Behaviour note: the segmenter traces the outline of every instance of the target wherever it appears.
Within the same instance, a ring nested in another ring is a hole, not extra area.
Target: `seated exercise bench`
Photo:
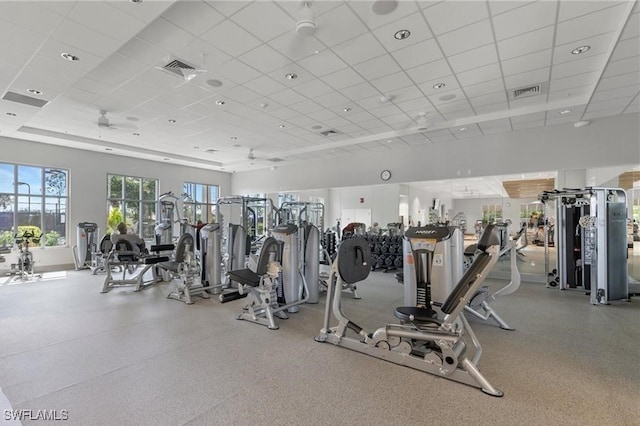
[[[349,319],[341,308],[342,282],[357,282],[366,279],[370,270],[370,249],[365,241],[354,239],[344,240],[339,248],[338,256],[332,266],[332,274],[338,278],[329,282],[323,326],[315,340],[334,344],[391,362],[479,388],[486,394],[497,397],[503,396],[503,392],[493,387],[480,372],[477,366],[483,349],[463,313],[465,307],[482,284],[499,257],[500,243],[493,230],[484,233],[478,244],[479,254],[441,306],[413,307],[398,307],[393,314],[401,320],[400,324],[389,324],[370,333]],[[330,325],[331,313],[339,322],[334,326]],[[355,332],[355,337],[347,335]]]

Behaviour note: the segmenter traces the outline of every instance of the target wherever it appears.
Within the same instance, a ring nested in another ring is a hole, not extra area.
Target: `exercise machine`
[[[154,228],[156,240],[156,244],[160,245],[165,244],[174,244],[174,224],[178,223],[180,227],[179,235],[186,234],[188,225],[181,219],[179,202],[183,201],[189,198],[188,193],[181,196],[176,196],[171,191],[158,196],[157,215],[160,219]]]
[[[170,257],[161,253],[172,251],[175,247],[171,244],[164,244],[152,245],[149,250],[149,253],[140,251],[130,240],[122,238],[115,241],[112,249],[106,257],[104,269],[106,274],[101,293],[106,293],[118,286],[129,286],[133,285],[136,292],[140,291],[163,281],[163,277],[159,273],[157,266],[159,262],[168,262]],[[121,270],[122,274],[121,278],[116,278],[113,273],[115,270]],[[148,271],[151,271],[151,278],[146,277]],[[132,234],[125,234],[124,237]]]
[[[393,314],[401,320],[401,324],[389,324],[370,333],[350,319],[343,311],[341,301],[341,286],[343,281],[360,282],[366,279],[370,271],[369,260],[371,251],[363,239],[347,239],[340,245],[337,257],[332,266],[332,272],[336,277],[336,285],[332,279],[326,301],[322,330],[314,340],[340,346],[391,362],[479,388],[490,396],[503,397],[503,392],[491,385],[477,368],[482,352],[482,347],[463,314],[464,307],[478,289],[499,257],[499,241],[493,232],[486,232],[478,245],[479,254],[441,306],[425,307],[398,307]],[[337,320],[337,325],[331,326],[332,313]]]
[[[279,329],[275,321],[275,316],[281,319],[289,319],[288,313],[294,313],[299,311],[299,305],[309,302],[309,289],[299,261],[297,239],[297,226],[292,224],[277,225],[272,231],[274,237],[267,237],[262,245],[255,272],[247,268],[226,273],[233,279],[240,284],[238,288],[240,294],[248,294],[248,299],[241,314],[236,317],[240,320],[245,320],[266,326],[270,329]]]
[[[98,249],[97,240],[98,242],[99,229],[97,223],[87,222],[80,222],[77,227],[77,245],[73,246],[72,250],[74,258],[75,268],[77,270],[91,268],[94,254]]]
[[[580,189],[567,189],[542,192],[539,197],[545,208],[545,273],[548,288],[557,286],[562,290],[581,287],[590,298],[591,304],[608,304],[612,301],[629,299],[629,295],[640,292],[633,283],[629,283],[627,259],[626,228],[627,213],[626,194],[624,190],[619,188],[588,187]],[[556,245],[557,271],[551,272],[547,236],[549,204],[555,201],[557,238]]]
[[[478,245],[475,246],[474,255],[471,259],[464,260],[463,236],[459,228],[451,226],[428,225],[420,228],[413,227],[406,231],[403,248],[405,260],[404,274],[404,302],[406,306],[428,307],[433,303],[442,304],[452,292],[463,275],[465,262],[472,265],[478,253]],[[480,286],[464,306],[464,311],[482,321],[492,320],[502,329],[513,330],[489,304],[499,297],[514,293],[521,285],[521,277],[517,265],[517,239],[512,239],[507,241],[507,247],[510,252],[511,282],[492,293],[488,285]],[[502,238],[509,238],[500,235],[501,227],[495,224],[485,229],[479,239],[483,240],[485,232],[493,232],[500,243],[498,255],[500,258],[504,251],[502,247]]]
[[[105,234],[101,240],[98,249],[92,252],[91,261],[90,267],[92,275],[96,275],[99,271],[105,271],[106,261],[110,253],[113,248],[113,242],[111,241],[110,234]]]
[[[15,234],[15,243],[17,244],[19,251],[18,259],[17,263],[11,264],[11,273],[18,275],[14,278],[17,280],[26,280],[41,276],[34,273],[34,263],[33,254],[29,249],[30,244],[39,244],[41,235],[36,237],[32,231],[28,230],[24,230],[21,235]]]
[[[204,299],[210,299],[210,292],[215,288],[202,279],[202,272],[200,262],[195,250],[195,241],[194,236],[190,233],[183,233],[175,246],[175,251],[173,259],[156,263],[158,269],[169,272],[170,280],[173,284],[174,288],[167,296],[167,298],[180,301],[189,304],[194,304],[193,296],[199,296]]]

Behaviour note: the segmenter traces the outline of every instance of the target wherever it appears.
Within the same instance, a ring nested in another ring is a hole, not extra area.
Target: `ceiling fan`
[[[135,125],[124,123],[113,124],[106,116],[107,112],[106,110],[99,110],[99,116],[97,122],[98,127],[101,129],[117,130],[122,129],[136,129]]]
[[[249,153],[247,156],[247,159],[252,161],[256,159],[256,157],[254,153],[253,152],[253,148],[250,148]]]
[[[421,132],[427,131],[429,127],[427,120],[427,112],[420,112],[414,117],[412,117],[412,120],[405,125],[403,129],[415,129]]]

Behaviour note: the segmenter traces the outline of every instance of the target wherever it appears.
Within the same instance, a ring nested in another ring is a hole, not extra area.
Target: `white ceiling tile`
[[[624,29],[620,37],[621,40],[625,40],[630,38],[639,37],[640,35],[640,13],[635,13],[630,16]]]
[[[433,110],[433,106],[429,100],[424,97],[423,97],[403,102],[396,103],[396,106],[402,110],[406,113],[412,116],[417,115],[421,112],[428,112]]]
[[[0,3],[0,21],[5,21],[13,24],[47,36],[58,27],[64,18],[59,14],[47,9],[43,9],[38,2],[12,1],[4,1]]]
[[[440,136],[429,136],[429,140],[430,139],[432,143],[449,143],[454,142],[457,140],[455,136],[451,135],[444,135]]]
[[[420,13],[416,13],[401,19],[377,28],[373,32],[376,37],[385,48],[390,52],[433,38],[433,35],[426,24],[425,20]],[[401,29],[410,30],[411,36],[403,40],[398,40],[394,38],[394,34]]]
[[[390,94],[399,89],[413,85],[412,81],[403,73],[398,73],[376,79],[371,81],[371,84],[375,87],[381,92],[386,94]]]
[[[320,96],[314,98],[313,100],[319,104],[324,106],[328,108],[338,105],[346,105],[350,103],[350,100],[341,93],[336,91]]]
[[[359,112],[351,113],[347,116],[348,120],[349,120],[354,123],[361,123],[368,120],[373,120],[374,116],[368,112],[366,111],[361,111]]]
[[[581,74],[554,80],[551,80],[550,85],[550,91],[557,91],[564,90],[591,85],[593,86],[597,81],[598,77],[598,72],[589,72]]]
[[[294,30],[296,21],[276,5],[275,3],[266,1],[257,1],[235,13],[231,18],[234,22],[263,41],[268,41],[284,33],[289,32]]]
[[[637,98],[636,101],[632,102],[623,112],[623,114],[636,113],[640,112],[640,103]]]
[[[640,55],[640,44],[637,38],[632,38],[634,39],[629,39],[619,42],[615,48],[610,60],[614,61],[636,56]]]
[[[364,62],[354,66],[355,70],[368,80],[372,80],[390,74],[399,72],[401,69],[391,57],[390,55],[385,55],[380,57]]]
[[[432,91],[428,98],[431,103],[436,107],[446,104],[459,102],[466,99],[466,98],[462,90],[458,88],[458,89],[451,90],[444,92],[440,92]],[[453,98],[450,97],[453,96]]]
[[[592,93],[594,88],[594,84],[584,86],[574,87],[567,89],[555,90],[551,90],[548,95],[548,102],[560,101],[564,101],[570,104],[573,103],[580,102],[584,99],[588,98]]]
[[[236,13],[243,8],[248,6],[249,4],[253,3],[253,0],[250,1],[244,0],[222,1],[218,0],[205,0],[205,4],[206,3],[214,8],[223,15],[227,17],[231,16]]]
[[[427,9],[424,14],[434,34],[438,35],[473,23],[485,19],[489,16],[486,2],[481,1],[470,1],[463,4],[456,2],[441,2]]]
[[[269,98],[281,104],[286,106],[301,102],[308,99],[296,92],[291,89],[287,89],[282,91],[270,95]]]
[[[118,53],[129,58],[148,65],[159,65],[163,60],[169,56],[169,50],[163,49],[151,44],[144,40],[137,37],[133,37],[118,50]]]
[[[331,10],[337,7],[342,5],[344,2],[341,0],[324,0],[311,3],[312,11],[317,18],[327,13]],[[298,17],[301,6],[300,2],[294,1],[288,1],[279,1],[278,5],[284,9],[287,13],[293,17]]]
[[[266,96],[279,91],[286,89],[286,86],[267,76],[264,75],[243,84],[245,87],[250,89],[261,95]]]
[[[438,41],[446,55],[453,55],[467,51],[493,42],[493,34],[489,20],[483,20],[478,22],[456,30],[438,36]]]
[[[393,90],[389,95],[393,96],[392,102],[395,104],[416,99],[417,98],[424,98],[424,94],[419,86],[411,85],[406,87],[398,89]]]
[[[327,47],[314,37],[300,37],[295,32],[291,31],[283,34],[268,42],[269,45],[285,56],[293,60],[298,60],[308,56],[312,55],[317,51],[321,51]]]
[[[502,40],[542,28],[546,26],[551,25],[555,22],[556,10],[556,2],[550,1],[538,1],[496,16],[493,19],[493,23],[497,40]],[[554,31],[551,27],[548,31]]]
[[[501,102],[506,102],[507,100],[506,93],[503,91],[490,94],[476,97],[469,99],[474,108],[479,107],[486,105],[489,105]]]
[[[328,84],[335,89],[339,90],[348,87],[364,82],[363,78],[351,68],[344,68],[344,69],[337,71],[327,75],[323,76],[323,81]]]
[[[497,56],[495,44],[489,44],[487,45],[461,54],[450,56],[448,59],[451,68],[457,73],[469,70],[494,63],[498,62],[498,58]]]
[[[221,93],[227,98],[245,104],[249,103],[258,99],[262,97],[261,95],[253,91],[242,86],[237,86]]]
[[[473,85],[464,86],[463,89],[467,96],[470,98],[476,97],[496,92],[504,89],[504,81],[500,78]]]
[[[626,10],[627,4],[621,4],[606,9],[560,23],[558,25],[556,35],[556,44],[563,44],[578,40],[599,34],[615,31],[618,27],[621,19]]]
[[[545,67],[549,67],[551,64],[552,49],[541,51],[517,57],[512,59],[506,60],[502,62],[502,69],[505,76],[522,73]]]
[[[593,119],[606,117],[611,116],[615,116],[620,114],[625,110],[621,108],[612,108],[614,109],[606,110],[602,110],[586,112],[584,116],[583,117],[584,120],[589,120]]]
[[[316,120],[311,118],[305,115],[301,115],[296,117],[288,119],[287,121],[298,126],[305,127],[305,128],[316,124]],[[296,134],[300,134],[305,133],[308,131],[306,130],[303,132],[296,132]],[[295,133],[290,129],[286,131],[289,133]]]
[[[525,6],[532,1],[526,2],[528,1],[518,0],[511,1],[509,0],[503,1],[492,1],[488,2],[491,14],[493,16],[501,14],[517,8]]]
[[[354,65],[364,61],[378,57],[386,53],[385,49],[372,34],[367,32],[355,38],[339,44],[332,48],[333,52],[350,65]]]
[[[467,100],[458,98],[454,101],[442,102],[434,99],[431,96],[430,99],[434,104],[439,112],[443,114],[452,112],[457,111],[466,111],[472,115],[471,106]]]
[[[453,73],[446,60],[443,59],[436,61],[430,63],[406,70],[406,72],[415,83],[431,82],[441,77],[449,76]]]
[[[633,57],[615,61],[609,62],[603,75],[603,77],[607,77],[634,72],[640,72],[640,57]]]
[[[402,126],[413,125],[415,125],[414,124],[413,120],[408,117],[406,113],[401,113],[383,117],[382,120],[383,121],[387,124],[391,126],[397,125],[398,124],[402,124]]]
[[[76,2],[74,6],[68,13],[67,18],[90,28],[103,34],[121,41],[125,41],[136,35],[147,23],[140,20],[108,3],[102,2]],[[117,31],[113,30],[117,27]]]
[[[52,39],[69,45],[90,53],[97,56],[105,57],[113,53],[122,45],[122,41],[102,34],[85,26],[69,20],[65,20],[53,33],[51,36]],[[78,51],[77,56],[83,56]]]
[[[578,17],[622,3],[623,2],[607,1],[578,1],[560,2],[559,5],[558,21],[561,22]]]
[[[502,40],[498,42],[498,49],[500,57],[503,60],[509,59],[539,51],[552,48],[553,46],[553,31],[551,27],[526,33],[515,37]]]
[[[297,62],[298,64],[314,75],[319,76],[323,76],[348,67],[339,57],[329,50],[325,50]]]
[[[448,76],[439,78],[435,81],[424,83],[418,85],[424,94],[428,96],[431,95],[436,95],[439,97],[443,95],[452,90],[460,89],[455,76],[452,75]],[[434,84],[439,84],[441,83],[446,86],[439,88],[433,88]]]
[[[611,46],[614,44],[614,38],[615,34],[610,32],[610,33],[603,34],[561,45],[555,45],[553,63],[561,63],[573,61],[581,57],[586,57],[601,54],[610,55]],[[591,47],[587,52],[580,55],[575,55],[571,53],[576,47],[587,45]]]
[[[630,72],[632,73],[618,75],[601,79],[598,85],[598,90],[604,90],[615,89],[619,87],[628,86],[634,86],[640,84],[640,74],[634,72]]]
[[[404,112],[392,104],[386,104],[375,108],[369,109],[369,112],[373,115],[379,118],[400,114],[404,114]]]
[[[501,119],[491,120],[480,123],[479,124],[482,130],[485,130],[494,127],[511,127],[511,123],[509,119],[510,118],[503,118]]]
[[[268,73],[277,69],[281,68],[291,62],[288,58],[282,55],[268,45],[263,44],[238,57],[238,59],[255,69],[263,73]]]
[[[434,39],[430,39],[396,50],[391,54],[402,68],[410,68],[427,63],[442,59],[443,56],[437,44]]]
[[[241,84],[254,79],[260,76],[260,72],[257,71],[251,67],[237,60],[234,59],[229,61],[218,67],[217,71],[223,76],[232,81],[236,83]]]
[[[332,47],[344,41],[355,37],[364,33],[368,30],[357,17],[357,16],[347,5],[342,5],[331,10],[317,18],[318,25],[318,29],[315,36],[326,45]]]
[[[544,127],[544,124],[545,120],[537,120],[533,121],[527,121],[520,123],[513,123],[513,130],[535,129],[539,127]]]
[[[286,120],[290,119],[299,115],[300,114],[296,111],[292,109],[287,107],[282,107],[284,108],[277,109],[269,112],[269,114],[279,119]]]
[[[505,102],[503,103],[499,103],[487,105],[480,106],[475,109],[476,114],[480,115],[482,114],[486,114],[498,112],[505,112],[510,110],[509,105]],[[514,105],[511,105],[511,109],[515,107]],[[535,104],[540,101],[537,101],[532,103]]]
[[[168,21],[162,18],[158,18],[152,22],[138,33],[138,37],[158,47],[158,48],[172,52],[176,51],[189,42],[194,39],[194,35],[184,30]]]
[[[552,68],[551,79],[557,79],[573,75],[591,71],[595,71],[603,69],[606,63],[607,57],[606,55],[597,55],[593,56],[589,56],[560,64],[554,65]]]
[[[519,87],[528,86],[548,81],[549,77],[549,67],[543,68],[523,73],[509,76],[505,76],[505,82],[507,89],[514,89]]]
[[[309,82],[299,85],[295,86],[294,90],[308,98],[313,98],[329,93],[333,92],[332,88],[318,79],[314,79]]]
[[[365,82],[352,86],[339,90],[342,94],[353,100],[357,100],[374,96],[380,97],[381,95],[377,89],[368,82]]]
[[[203,40],[196,38],[187,43],[187,44],[179,49],[180,59],[190,62],[197,68],[201,68],[209,70],[214,70],[219,66],[232,59],[230,56]]]
[[[529,122],[537,122],[544,121],[546,116],[546,112],[542,111],[544,112],[539,112],[527,114],[516,116],[510,118],[512,125],[519,124]],[[542,127],[545,124],[541,124]]]
[[[350,7],[356,12],[368,28],[374,29],[378,27],[397,20],[402,17],[418,13],[418,9],[416,3],[409,1],[399,1],[396,8],[392,13],[385,15],[380,15],[376,14],[371,11],[371,2],[364,1],[349,2]]]
[[[226,53],[232,56],[238,56],[260,45],[261,41],[230,20],[226,20],[214,27],[210,30],[201,35],[202,39],[218,47]],[[223,43],[219,42],[224,39]]]
[[[486,81],[494,80],[495,79],[501,77],[501,73],[499,65],[495,63],[487,65],[471,70],[463,72],[457,74],[457,77],[463,87],[470,85],[472,85]]]
[[[636,96],[640,90],[640,85],[631,86],[624,86],[612,89],[606,90],[602,90],[601,91],[599,87],[594,93],[591,99],[591,102],[598,102],[625,97],[631,95]]]
[[[635,95],[634,95],[608,100],[596,102],[590,102],[587,108],[587,112],[591,112],[603,110],[608,110],[618,108],[622,109],[626,107],[635,97]]]

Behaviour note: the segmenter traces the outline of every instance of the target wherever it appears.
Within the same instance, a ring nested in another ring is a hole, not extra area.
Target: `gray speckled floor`
[[[206,300],[196,297],[192,307],[166,298],[168,283],[137,293],[126,287],[99,294],[104,276],[93,276],[87,271],[70,271],[38,282],[10,285],[0,281],[0,387],[9,401],[0,396],[0,409],[29,410],[68,410],[68,425],[228,425],[371,424],[592,425],[640,425],[640,326],[640,299],[608,306],[592,306],[582,292],[547,289],[542,284],[524,283],[518,292],[493,303],[497,311],[517,330],[509,331],[471,321],[485,351],[479,367],[492,384],[505,392],[504,398],[493,398],[467,386],[313,340],[321,325],[324,297],[318,305],[305,305],[276,331],[235,319],[244,301],[221,304],[214,298]],[[390,273],[374,272],[357,288],[362,300],[354,300],[345,293],[344,308],[361,325],[374,329],[393,319],[391,310],[401,304],[402,288]]]

